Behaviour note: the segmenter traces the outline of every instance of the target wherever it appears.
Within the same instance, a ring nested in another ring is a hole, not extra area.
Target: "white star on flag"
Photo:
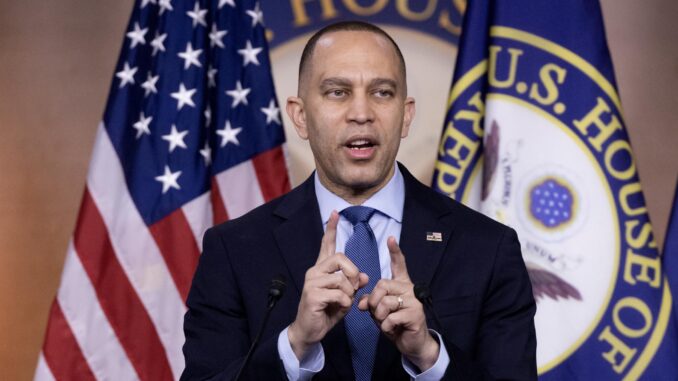
[[[279,109],[280,108],[276,107],[275,100],[271,99],[268,107],[267,108],[263,108],[259,109],[266,115],[266,124],[269,124],[274,121],[278,124],[282,124],[279,118]]]
[[[226,91],[226,94],[233,97],[232,108],[234,108],[241,103],[248,106],[247,96],[251,90],[250,88],[245,88],[243,89],[240,81],[237,81],[236,88],[232,90]]]
[[[139,23],[135,22],[134,30],[127,33],[126,35],[131,41],[131,50],[139,44],[144,45],[146,42],[145,38],[145,34],[148,32],[148,28],[140,29]]]
[[[133,128],[137,130],[136,139],[138,139],[143,135],[145,134],[150,135],[151,133],[149,127],[150,122],[152,121],[153,117],[151,116],[146,117],[144,113],[142,111],[140,114],[140,118],[135,124],[134,122]]]
[[[156,0],[142,0],[142,2],[140,8],[142,9],[146,7],[149,3],[156,4]]]
[[[221,146],[222,147],[226,146],[229,142],[239,145],[239,142],[236,136],[241,132],[242,128],[238,127],[239,128],[232,128],[230,123],[227,119],[224,129],[218,130],[215,132],[222,137]]]
[[[180,110],[184,105],[188,105],[192,107],[195,107],[192,97],[196,91],[196,89],[189,89],[191,90],[186,89],[183,83],[180,83],[179,91],[171,93],[171,97],[175,98],[178,101],[177,110]]]
[[[205,123],[205,127],[208,128],[210,127],[211,123],[211,117],[212,119],[211,110],[209,103],[204,111]]]
[[[216,23],[213,23],[211,31],[209,35],[210,43],[211,48],[212,47],[217,46],[221,48],[224,48],[224,44],[222,40],[223,38],[228,32],[227,30],[218,30]]]
[[[199,151],[200,155],[205,159],[205,165],[208,166],[211,164],[211,149],[209,146],[208,142],[206,142],[205,145],[205,147]]]
[[[178,53],[178,56],[184,59],[184,69],[188,69],[192,64],[198,67],[202,66],[197,57],[202,53],[202,49],[193,50],[192,43],[188,42],[185,52]]]
[[[135,84],[134,76],[138,69],[137,67],[130,68],[129,64],[125,61],[123,70],[116,73],[116,77],[120,78],[121,82],[118,88],[123,88],[127,84]]]
[[[156,30],[156,34],[155,38],[151,41],[151,45],[153,49],[152,55],[155,56],[159,50],[160,51],[165,52],[164,41],[167,37],[167,33],[160,35]]]
[[[170,134],[164,135],[163,134],[162,139],[169,142],[169,153],[173,152],[176,147],[180,147],[185,149],[188,147],[184,141],[185,136],[190,132],[186,130],[180,132],[177,130],[176,125],[173,124],[171,127],[171,131]]]
[[[179,190],[181,189],[177,181],[179,176],[181,175],[182,171],[179,171],[172,173],[168,165],[165,165],[165,167],[163,175],[155,177],[155,180],[161,182],[163,186],[162,194],[164,194],[171,188]]]
[[[264,49],[260,48],[253,48],[251,42],[247,40],[245,48],[237,50],[239,51],[237,52],[243,56],[243,66],[247,66],[250,63],[254,63],[255,65],[259,65],[259,60],[258,62],[257,55]]]
[[[216,79],[215,77],[218,71],[216,68],[211,67],[211,64],[207,71],[208,81],[208,87],[216,87]]]
[[[219,0],[218,8],[220,9],[226,4],[230,5],[231,7],[235,8],[235,5],[234,0]]]
[[[198,24],[202,25],[206,27],[207,25],[205,19],[205,17],[207,13],[207,9],[200,9],[200,7],[199,2],[196,2],[194,6],[194,10],[186,12],[189,17],[193,20],[193,27],[195,28]]]
[[[252,10],[247,10],[246,12],[251,18],[252,16],[252,27],[254,27],[259,23],[263,25],[263,13],[260,8],[259,3],[257,2],[254,9]]]
[[[174,10],[171,4],[171,0],[159,0],[159,5],[160,9],[159,14],[161,15],[163,14],[165,10],[170,11]]]
[[[153,76],[152,76],[151,72],[148,72],[146,81],[142,83],[141,87],[146,90],[145,91],[145,95],[143,96],[147,97],[150,93],[157,93],[157,91],[156,84],[159,79],[159,75]]]

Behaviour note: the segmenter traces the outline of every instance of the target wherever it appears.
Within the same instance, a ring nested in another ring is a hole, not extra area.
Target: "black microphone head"
[[[269,292],[269,297],[277,300],[282,296],[286,288],[286,280],[284,276],[278,273],[271,281]]]
[[[418,283],[414,285],[414,294],[415,296],[419,301],[423,303],[431,297],[431,293],[429,288],[427,284],[423,283]]]

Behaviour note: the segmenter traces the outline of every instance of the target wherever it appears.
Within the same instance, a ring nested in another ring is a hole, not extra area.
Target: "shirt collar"
[[[363,203],[362,206],[370,207],[375,209],[381,213],[398,222],[401,223],[402,219],[405,195],[404,188],[404,181],[397,164],[394,167],[394,174],[387,184]],[[318,203],[323,224],[328,222],[331,212],[334,210],[340,211],[352,205],[340,197],[333,193],[323,186],[316,171],[314,175],[315,190]]]

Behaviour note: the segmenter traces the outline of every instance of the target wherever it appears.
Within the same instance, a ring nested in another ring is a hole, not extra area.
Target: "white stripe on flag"
[[[259,205],[263,204],[264,200],[258,181],[256,171],[250,159],[216,175],[215,178],[219,186],[220,194],[225,206],[229,219],[234,219],[248,212]]]
[[[39,357],[34,377],[34,381],[56,381],[51,371],[47,365],[45,361],[43,354],[41,350]]]
[[[197,244],[200,252],[202,251],[202,238],[205,231],[213,225],[213,213],[210,198],[210,193],[207,192],[183,206],[182,209],[195,238]]]
[[[137,380],[138,377],[124,350],[120,344],[101,307],[92,284],[71,242],[68,249],[62,277],[62,282],[58,291],[57,300],[65,318],[89,365],[97,379],[126,380]]]
[[[88,187],[93,199],[105,222],[114,251],[129,280],[141,299],[151,319],[164,346],[174,375],[178,377],[184,369],[184,359],[181,349],[184,342],[183,327],[183,316],[186,310],[184,303],[172,278],[157,245],[140,215],[128,191],[121,165],[102,122],[98,130],[88,177]]]

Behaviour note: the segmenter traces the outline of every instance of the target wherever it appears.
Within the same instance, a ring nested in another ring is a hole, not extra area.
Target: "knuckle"
[[[344,295],[343,299],[344,301],[343,306],[346,307],[350,307],[353,303],[352,299],[346,295]]]

